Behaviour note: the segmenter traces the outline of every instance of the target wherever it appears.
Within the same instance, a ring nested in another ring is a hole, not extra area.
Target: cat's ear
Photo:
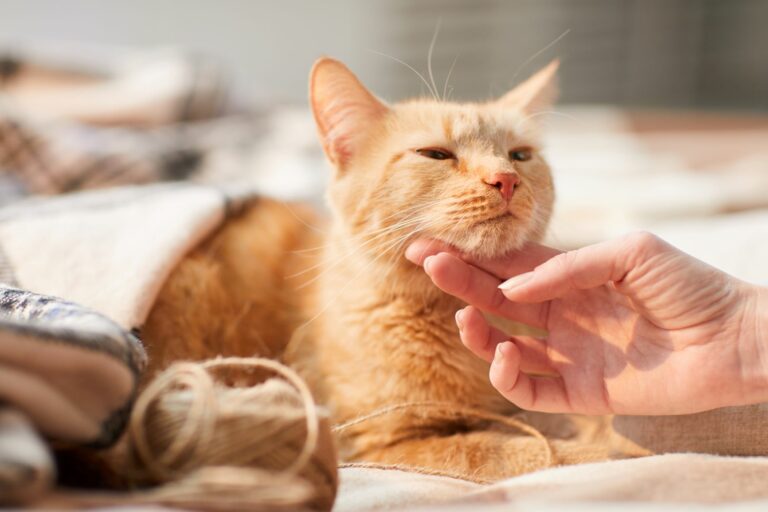
[[[332,163],[341,168],[345,165],[358,149],[367,128],[385,116],[388,110],[386,106],[369,92],[351,71],[339,61],[328,58],[320,58],[313,66],[310,77],[310,103],[324,149]]]
[[[497,102],[504,105],[519,108],[527,113],[531,113],[543,111],[549,109],[555,102],[558,95],[557,72],[559,65],[559,60],[555,59],[524,82],[520,84],[500,98]]]

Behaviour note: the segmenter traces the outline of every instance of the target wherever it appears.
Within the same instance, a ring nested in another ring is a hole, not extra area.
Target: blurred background
[[[47,43],[106,44],[140,48],[175,47],[215,57],[231,75],[239,96],[267,102],[305,103],[307,70],[319,55],[327,54],[342,59],[385,98],[394,99],[421,93],[421,83],[410,70],[381,54],[391,55],[426,73],[428,47],[439,20],[441,26],[431,65],[441,86],[455,58],[456,62],[450,81],[456,99],[478,99],[501,93],[514,81],[555,56],[562,58],[563,102],[675,107],[768,109],[768,3],[764,0],[285,0],[143,0],[106,2],[97,0],[1,0],[0,39],[6,46]]]
[[[546,149],[555,177],[559,197],[548,242],[566,249],[638,229],[650,229],[703,258],[746,278],[768,280],[768,157],[768,1],[764,0],[238,0],[143,0],[106,2],[97,0],[0,0],[0,203],[10,203],[31,194],[60,194],[95,188],[173,180],[224,183],[283,198],[309,200],[321,205],[328,172],[306,104],[308,73],[315,58],[327,54],[343,60],[378,96],[391,101],[428,93],[416,71],[429,79],[429,54],[436,88],[457,100],[484,100],[501,94],[555,57],[562,59],[562,101],[547,119]]]

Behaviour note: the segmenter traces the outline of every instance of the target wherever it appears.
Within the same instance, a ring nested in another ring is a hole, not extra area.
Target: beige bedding
[[[341,487],[335,510],[339,512],[378,510],[429,510],[479,512],[502,510],[529,511],[624,511],[639,510],[657,512],[678,511],[684,502],[686,510],[709,510],[716,505],[718,510],[735,511],[768,511],[768,457],[741,458],[694,454],[671,454],[634,459],[548,469],[515,478],[486,487],[452,479],[391,470],[349,468],[341,470]]]

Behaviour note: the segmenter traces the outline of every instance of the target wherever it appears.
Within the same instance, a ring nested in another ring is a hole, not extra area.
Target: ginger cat
[[[544,235],[555,197],[549,168],[540,151],[536,113],[548,109],[555,97],[556,61],[498,100],[482,103],[455,103],[423,98],[390,106],[375,98],[341,62],[326,58],[315,63],[310,80],[310,100],[322,144],[335,172],[327,194],[333,214],[324,236],[307,227],[321,223],[307,208],[261,199],[182,261],[165,285],[142,332],[150,357],[151,373],[178,359],[199,359],[219,355],[261,355],[280,358],[304,375],[320,402],[330,406],[336,422],[344,422],[387,406],[411,402],[438,401],[504,414],[515,409],[488,384],[488,365],[469,353],[460,343],[453,315],[464,304],[436,289],[423,271],[403,258],[404,249],[416,237],[436,237],[477,256],[500,256]],[[433,417],[410,408],[355,425],[345,431],[340,453],[344,459],[400,464],[494,480],[520,472],[513,457],[503,457],[509,433],[480,421]]]

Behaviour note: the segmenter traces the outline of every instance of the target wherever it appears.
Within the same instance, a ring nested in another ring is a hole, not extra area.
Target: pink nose
[[[498,172],[489,175],[483,178],[484,182],[493,187],[498,189],[505,200],[509,200],[513,195],[516,185],[520,182],[520,178],[517,173],[503,172]]]

